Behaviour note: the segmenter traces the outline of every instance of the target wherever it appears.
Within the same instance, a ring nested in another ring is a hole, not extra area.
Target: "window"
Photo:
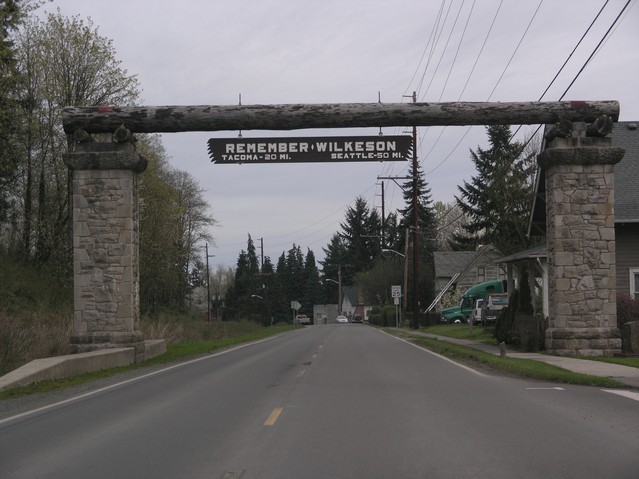
[[[485,272],[485,267],[478,267],[477,270],[477,276],[478,282],[484,282],[485,280],[486,273]]]
[[[639,268],[629,268],[630,278],[630,296],[634,299],[639,300]]]

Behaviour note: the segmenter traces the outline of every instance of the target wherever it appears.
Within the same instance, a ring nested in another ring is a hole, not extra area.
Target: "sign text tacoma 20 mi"
[[[352,137],[246,138],[224,139],[209,139],[208,148],[213,163],[220,164],[255,163],[319,162],[387,161],[403,161],[408,159],[412,153],[412,137],[405,135],[398,136],[366,136]]]

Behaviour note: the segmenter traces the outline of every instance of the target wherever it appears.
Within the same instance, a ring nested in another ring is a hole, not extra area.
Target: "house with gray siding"
[[[449,290],[456,289],[464,291],[478,283],[505,278],[505,273],[499,264],[499,259],[503,256],[493,246],[487,245],[479,248],[475,251],[434,251],[435,283],[435,293],[440,293],[457,274],[453,284]]]

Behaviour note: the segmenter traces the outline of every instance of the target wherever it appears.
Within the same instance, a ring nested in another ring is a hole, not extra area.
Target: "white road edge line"
[[[229,349],[177,364],[133,378],[98,389],[73,397],[12,416],[0,420],[0,425],[24,417],[35,414],[86,398],[118,387],[166,372],[178,368],[209,359],[236,351],[241,349],[277,338],[283,336],[280,334],[252,342],[239,345]]]
[[[475,374],[481,377],[486,377],[486,375],[481,372],[459,363],[452,360],[451,359],[422,347],[411,342],[388,333],[384,331],[378,329],[378,331],[391,337],[407,344],[420,350],[428,353],[444,360],[467,371]]]
[[[639,392],[628,391],[626,390],[620,390],[602,389],[603,392],[605,392],[618,395],[637,401],[639,401]]]

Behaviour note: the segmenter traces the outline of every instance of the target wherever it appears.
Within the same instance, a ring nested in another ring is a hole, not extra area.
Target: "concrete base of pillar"
[[[613,356],[621,353],[622,348],[622,344],[620,332],[617,328],[550,328],[546,330],[545,342],[546,353],[561,356]]]
[[[145,344],[143,335],[141,331],[135,331],[131,332],[86,332],[73,334],[70,338],[71,353],[84,353],[99,350],[117,348],[134,348],[135,352],[135,363],[144,361],[145,357]]]

